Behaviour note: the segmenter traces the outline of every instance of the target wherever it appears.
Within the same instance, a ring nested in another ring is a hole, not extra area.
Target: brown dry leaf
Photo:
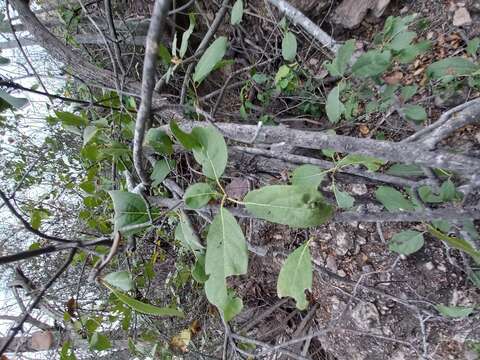
[[[198,320],[194,320],[190,325],[189,330],[190,328],[191,335],[194,336],[200,332],[201,330],[201,326],[199,321]]]
[[[403,77],[403,73],[399,71],[396,71],[392,73],[383,77],[384,80],[387,84],[392,85],[398,84]]]
[[[231,198],[239,200],[243,199],[243,198],[249,190],[250,189],[250,185],[248,179],[238,177],[234,177],[230,183],[225,187],[226,194]]]
[[[51,348],[54,342],[54,338],[52,332],[50,331],[39,331],[33,333],[31,339],[31,347],[34,349],[39,351],[48,350]]]
[[[5,355],[1,355],[0,358],[0,360],[9,360],[7,356]]]
[[[191,338],[191,334],[190,327],[189,329],[185,329],[181,331],[178,335],[173,336],[170,342],[170,346],[172,350],[184,353],[188,352],[188,346],[190,342]]]
[[[68,314],[72,317],[73,317],[77,316],[75,315],[77,308],[77,303],[75,299],[74,298],[70,298],[67,302],[66,305]]]
[[[365,136],[369,134],[370,130],[366,125],[363,124],[359,126],[359,130],[361,134]]]

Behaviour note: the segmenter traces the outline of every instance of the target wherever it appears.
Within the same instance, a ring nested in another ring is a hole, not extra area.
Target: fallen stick
[[[216,127],[222,132],[224,136],[232,140],[250,144],[254,143],[273,144],[287,144],[294,147],[319,150],[324,149],[330,149],[342,153],[354,153],[369,156],[388,161],[443,169],[464,174],[473,175],[480,171],[480,159],[451,153],[440,150],[428,150],[415,143],[403,143],[377,140],[330,134],[326,133],[293,129],[282,126],[264,126],[259,130],[256,125],[248,125],[229,123],[215,123]],[[184,131],[188,131],[197,126],[204,127],[209,125],[205,122],[184,122],[179,125]],[[168,131],[168,127],[164,129]]]

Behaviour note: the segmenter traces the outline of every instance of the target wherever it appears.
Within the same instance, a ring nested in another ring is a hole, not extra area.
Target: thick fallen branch
[[[292,129],[282,126],[264,126],[258,131],[257,125],[248,125],[229,123],[215,123],[216,127],[222,131],[224,136],[232,140],[249,144],[253,143],[276,144],[285,144],[296,147],[310,149],[332,149],[341,153],[353,153],[365,155],[388,161],[445,169],[464,174],[472,175],[480,171],[480,159],[451,153],[439,150],[435,151],[426,150],[415,143],[404,143],[384,141],[330,134],[323,132],[318,132]],[[181,124],[182,128],[187,131],[196,126],[208,126],[206,122],[190,122]]]
[[[480,219],[480,209],[476,208],[461,209],[451,207],[431,210],[427,209],[419,211],[407,212],[400,211],[398,212],[381,212],[353,211],[337,212],[330,221],[335,223],[348,222],[417,222],[439,220],[445,219],[452,220],[464,220],[471,219],[475,220]],[[182,200],[168,198],[154,197],[149,197],[148,200],[151,206],[170,209],[184,209],[188,210]],[[257,218],[242,207],[227,208],[233,215],[242,218]],[[209,215],[213,215],[217,213],[219,209],[219,205],[209,205],[197,211],[201,211]]]
[[[314,23],[300,11],[294,7],[284,0],[269,0],[267,1],[276,7],[288,18],[296,25],[300,25],[301,27],[321,44],[326,47],[335,54],[338,50],[339,46],[332,37],[331,37]]]

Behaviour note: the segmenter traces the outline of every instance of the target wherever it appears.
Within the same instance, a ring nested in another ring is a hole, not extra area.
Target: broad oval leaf
[[[209,228],[207,238],[207,245],[205,267],[205,272],[209,277],[205,284],[205,290],[208,300],[219,308],[225,316],[225,310],[230,308],[232,300],[238,309],[239,300],[233,300],[229,294],[227,288],[226,279],[228,276],[245,274],[247,272],[248,260],[248,255],[246,242],[242,230],[231,213],[224,208],[220,208],[219,212],[214,218]]]
[[[424,243],[424,239],[423,234],[417,231],[410,230],[406,230],[396,234],[393,236],[389,243],[389,249],[400,254],[409,255],[416,252],[423,247]]]
[[[293,171],[291,178],[292,185],[296,185],[300,186],[311,187],[317,189],[323,180],[327,171],[324,170],[317,166],[309,164],[305,164],[298,167]]]
[[[113,201],[115,215],[114,218],[114,222],[115,232],[119,231],[124,234],[132,234],[142,230],[151,224],[146,202],[140,195],[128,192],[117,190],[108,192]]]
[[[312,286],[312,268],[310,251],[309,251],[308,242],[298,248],[289,255],[283,265],[280,272],[277,283],[277,293],[280,298],[289,296],[295,299],[297,308],[301,310],[306,309],[308,302],[305,295],[305,291],[306,289],[310,290]]]
[[[395,176],[408,177],[414,177],[423,176],[424,174],[423,170],[417,165],[413,164],[393,164],[386,172],[387,174]]]
[[[209,201],[214,197],[216,193],[209,184],[205,183],[197,183],[188,187],[184,195],[184,201],[187,206],[194,209],[200,208],[208,204]]]
[[[250,213],[262,219],[281,224],[302,228],[317,226],[324,223],[332,216],[333,212],[332,206],[326,203],[321,193],[315,189],[292,185],[271,185],[249,192],[244,199],[245,206]]]
[[[333,123],[337,123],[341,117],[345,110],[345,106],[340,100],[340,86],[335,86],[329,93],[327,97],[327,101],[325,107],[325,108],[329,121]]]
[[[197,127],[193,129],[191,133],[200,145],[200,148],[193,148],[193,154],[195,159],[202,167],[202,173],[207,177],[215,180],[220,178],[226,168],[228,157],[228,150],[224,138],[217,129],[212,126],[206,127]]]
[[[207,49],[200,59],[196,66],[195,71],[193,77],[194,82],[199,83],[203,81],[223,58],[225,54],[227,47],[228,42],[226,37],[222,36],[214,41]]]
[[[479,69],[479,66],[467,59],[460,57],[448,57],[450,58],[443,59],[432,64],[427,68],[427,76],[431,78],[438,79],[445,77],[452,76],[456,76],[469,75],[475,71]]]
[[[297,42],[296,37],[292,32],[288,31],[287,31],[284,36],[283,40],[282,41],[282,54],[283,58],[287,61],[292,61],[295,59],[297,52]]]
[[[116,289],[110,285],[104,282],[103,284],[123,303],[131,308],[136,311],[140,313],[148,315],[161,316],[166,316],[185,317],[182,311],[172,308],[161,308],[150,304],[144,303],[133,298],[127,295]]]
[[[385,51],[381,52],[378,50],[370,50],[359,57],[352,67],[352,73],[357,76],[362,78],[376,76],[380,75],[388,69],[390,65],[391,55],[390,51]]]
[[[405,198],[402,193],[395,189],[391,187],[385,186],[381,186],[376,190],[375,195],[378,201],[380,201],[384,205],[387,210],[392,212],[397,211],[411,211],[415,210],[413,203]]]
[[[417,122],[421,122],[427,119],[427,114],[425,110],[422,106],[418,105],[406,105],[406,106],[402,108],[402,110],[405,116],[410,120]]]
[[[446,306],[442,304],[439,304],[435,306],[435,307],[440,314],[447,317],[454,318],[463,318],[469,316],[474,310],[474,308],[470,307],[450,306]]]
[[[232,8],[231,15],[231,25],[236,25],[240,23],[242,19],[244,10],[243,0],[236,0]]]

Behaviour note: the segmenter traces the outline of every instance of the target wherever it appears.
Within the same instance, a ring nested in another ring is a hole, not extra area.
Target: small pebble
[[[446,272],[447,269],[446,269],[445,265],[441,264],[440,263],[437,267],[438,270],[444,272]]]
[[[432,262],[428,262],[424,265],[426,269],[426,270],[430,271],[434,269],[434,266]]]
[[[338,269],[337,275],[339,275],[341,277],[345,277],[346,275],[345,271],[344,271],[340,269],[339,271]]]

